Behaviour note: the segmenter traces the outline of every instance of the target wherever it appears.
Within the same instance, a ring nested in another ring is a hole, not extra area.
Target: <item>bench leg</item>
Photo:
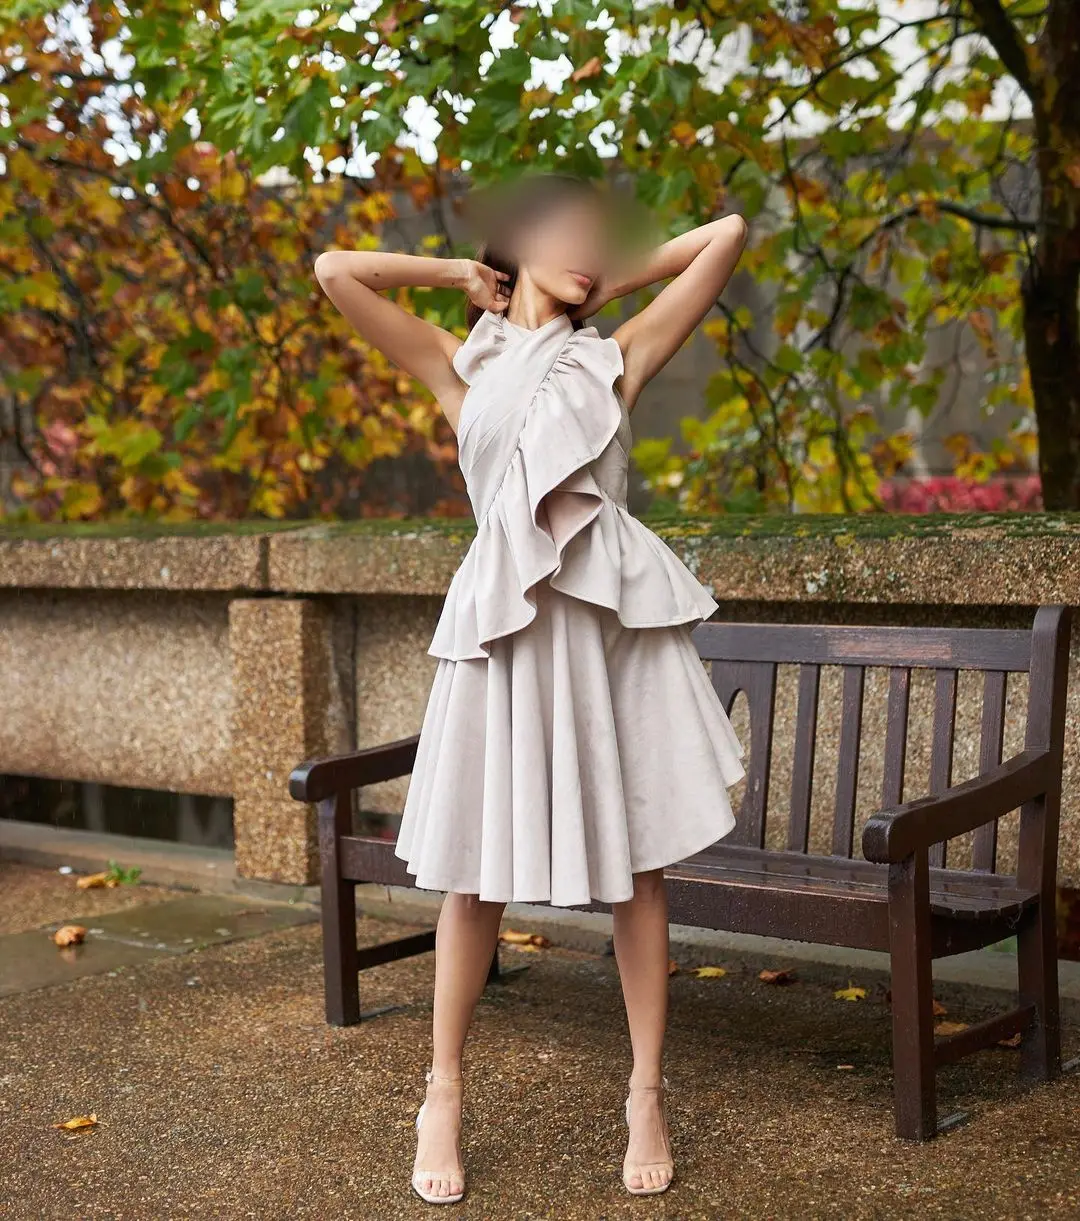
[[[1028,913],[1017,931],[1017,961],[1020,1005],[1034,1004],[1036,1012],[1036,1020],[1024,1033],[1021,1044],[1021,1076],[1030,1081],[1049,1081],[1061,1074],[1061,1058],[1056,913],[1054,905],[1044,893],[1037,907]]]
[[[349,832],[351,801],[349,793],[344,793],[318,803],[318,824],[321,870],[321,912],[323,944],[325,1013],[328,1024],[339,1026],[355,1025],[360,1019],[358,972],[359,966],[356,932],[355,881],[341,878],[338,849],[340,837]]]
[[[936,1088],[933,1023],[933,989],[930,923],[928,858],[925,849],[906,860],[889,866],[889,901],[895,1129],[897,1136],[911,1140],[928,1140],[936,1134]]]

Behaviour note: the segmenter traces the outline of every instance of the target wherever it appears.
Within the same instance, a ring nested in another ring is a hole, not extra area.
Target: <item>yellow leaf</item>
[[[95,1112],[87,1116],[78,1116],[62,1123],[58,1123],[51,1125],[55,1128],[67,1130],[76,1130],[94,1126],[98,1124],[98,1120]]]
[[[838,990],[834,993],[834,998],[848,1001],[858,1001],[866,998],[867,994],[866,989],[852,985],[849,980],[849,987]]]
[[[726,969],[718,966],[702,966],[694,969],[694,974],[699,978],[719,978],[725,976],[727,973]]]

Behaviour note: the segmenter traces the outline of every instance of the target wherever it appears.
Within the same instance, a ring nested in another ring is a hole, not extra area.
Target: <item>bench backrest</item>
[[[798,666],[798,689],[791,788],[785,843],[772,846],[808,853],[822,666],[839,666],[843,674],[831,855],[853,858],[860,756],[863,749],[863,699],[867,667],[885,667],[888,672],[887,717],[880,810],[903,802],[912,670],[932,669],[934,678],[929,794],[940,792],[952,783],[958,672],[969,669],[983,674],[978,775],[1001,763],[1006,713],[1006,686],[1009,673],[1029,673],[1025,748],[1061,751],[1064,736],[1069,634],[1068,607],[1040,607],[1031,630],[956,628],[777,625],[710,622],[698,625],[692,634],[701,657],[711,663],[712,683],[729,715],[740,690],[748,703],[750,733],[745,794],[736,827],[713,848],[721,853],[726,844],[765,848],[776,707],[778,665]],[[997,872],[997,821],[977,830],[972,845],[972,869]],[[946,865],[946,843],[941,841],[930,852],[930,866]]]

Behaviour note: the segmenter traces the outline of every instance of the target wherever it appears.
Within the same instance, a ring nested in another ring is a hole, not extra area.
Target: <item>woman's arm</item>
[[[509,298],[498,293],[498,284],[507,277],[471,259],[449,259],[372,251],[331,251],[320,254],[314,262],[315,276],[327,296],[358,332],[395,364],[426,386],[443,405],[452,426],[456,428],[456,411],[465,388],[451,363],[462,341],[448,331],[416,316],[380,293],[384,289],[413,286],[460,288],[479,307],[496,311],[504,309]]]
[[[649,254],[640,265],[605,279],[577,312],[579,317],[594,313],[606,302],[667,278],[676,277],[644,309],[624,323],[613,333],[625,357],[621,389],[623,399],[631,408],[643,388],[670,359],[707,315],[729,280],[745,246],[748,229],[743,217],[732,215],[708,223],[664,243]]]

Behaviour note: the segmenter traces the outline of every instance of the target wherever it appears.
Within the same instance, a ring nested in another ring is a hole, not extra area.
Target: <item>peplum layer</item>
[[[623,370],[622,353],[615,339],[601,340],[593,327],[569,335],[529,404],[514,448],[490,494],[477,503],[478,532],[450,585],[428,654],[454,661],[489,657],[491,642],[526,628],[537,616],[536,586],[543,581],[568,596],[614,611],[627,628],[667,627],[707,619],[719,606],[672,550],[600,486],[592,466],[617,441],[626,411],[614,391],[614,383]],[[462,465],[471,492],[483,484],[485,456],[505,452],[505,422],[498,422],[476,437],[478,420],[467,417],[468,395],[462,409],[461,436]],[[469,382],[480,371],[467,343],[457,367]],[[496,338],[501,332],[496,318],[492,324]]]

